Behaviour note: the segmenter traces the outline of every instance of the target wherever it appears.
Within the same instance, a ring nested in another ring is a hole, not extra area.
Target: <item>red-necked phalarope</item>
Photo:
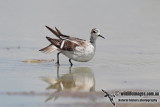
[[[90,41],[88,41],[81,39],[73,37],[68,36],[63,34],[55,27],[56,30],[54,30],[51,28],[47,26],[45,27],[48,28],[52,33],[56,35],[59,39],[49,38],[51,37],[46,37],[51,43],[50,45],[44,48],[39,50],[40,51],[47,53],[50,53],[56,50],[60,51],[59,52],[58,54],[57,52],[57,64],[59,64],[59,54],[61,53],[65,55],[65,56],[69,58],[69,61],[71,66],[73,65],[71,61],[72,60],[82,62],[86,62],[92,59],[95,53],[96,47],[96,42],[95,44],[97,37],[101,37],[105,39],[104,37],[100,35],[100,30],[96,28],[93,28],[91,31]]]

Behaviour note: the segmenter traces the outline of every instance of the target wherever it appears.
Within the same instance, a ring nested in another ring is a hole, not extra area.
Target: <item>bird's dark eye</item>
[[[96,33],[96,31],[93,31],[93,33]]]

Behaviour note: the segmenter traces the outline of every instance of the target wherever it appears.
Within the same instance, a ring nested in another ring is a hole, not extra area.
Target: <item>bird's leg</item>
[[[59,65],[59,54],[62,52],[58,52],[60,53],[57,53],[57,63],[55,64]]]
[[[59,77],[59,65],[57,65],[57,77],[59,80],[60,75]]]
[[[71,61],[71,59],[69,59],[70,65],[71,67],[73,65]]]

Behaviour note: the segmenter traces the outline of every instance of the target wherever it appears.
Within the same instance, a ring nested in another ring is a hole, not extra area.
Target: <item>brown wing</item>
[[[61,39],[54,39],[49,37],[45,37],[49,40],[47,41],[50,41],[52,45],[57,46],[55,47],[60,48],[62,41]]]
[[[54,34],[60,39],[64,38],[68,38],[70,36],[65,35],[60,32],[60,30],[58,30],[55,26],[56,31],[51,28],[47,26],[45,27],[52,32]]]
[[[60,39],[54,39],[49,37],[45,37],[51,42],[51,44],[62,50],[73,51],[74,50],[76,46],[82,45],[82,47],[85,42],[86,44],[86,40],[81,39],[73,37],[68,36],[61,33],[60,30],[59,30],[55,27],[56,30],[54,30],[51,28],[47,26],[45,27],[48,29]]]
[[[51,28],[47,26],[45,27],[52,32],[54,34],[60,39],[67,39],[79,41],[85,41],[85,40],[73,37],[62,34],[59,29],[55,27],[56,30],[54,30]]]
[[[83,45],[87,42],[83,41],[71,40],[68,39],[64,40],[58,39],[54,39],[49,37],[45,37],[51,42],[51,44],[55,46],[59,49],[69,51],[74,51],[76,46],[81,46],[79,45],[83,46],[85,46]]]
[[[74,51],[76,46],[77,46],[79,45],[68,40],[65,40],[64,44],[62,48],[62,50],[73,51]]]

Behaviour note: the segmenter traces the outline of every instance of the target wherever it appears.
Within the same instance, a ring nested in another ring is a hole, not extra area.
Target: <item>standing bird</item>
[[[51,44],[45,48],[38,50],[46,53],[50,53],[56,50],[60,51],[59,52],[58,54],[57,52],[57,63],[59,66],[59,54],[61,53],[65,55],[65,56],[69,58],[69,61],[71,66],[73,65],[71,61],[72,60],[82,62],[86,62],[92,59],[95,53],[96,47],[96,41],[97,37],[101,37],[105,39],[104,37],[100,35],[100,30],[96,28],[93,28],[91,31],[90,41],[88,41],[81,39],[73,37],[68,36],[63,34],[55,27],[55,30],[54,30],[51,28],[47,26],[45,27],[48,29],[54,34],[58,37],[58,39],[50,38],[51,37],[46,37]]]

